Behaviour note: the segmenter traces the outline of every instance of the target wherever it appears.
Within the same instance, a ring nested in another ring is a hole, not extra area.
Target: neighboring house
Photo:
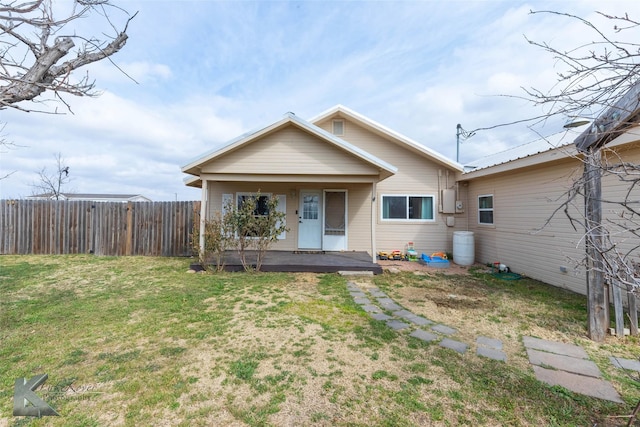
[[[466,172],[458,176],[459,184],[468,190],[468,230],[474,232],[476,262],[485,263],[501,262],[517,272],[553,285],[586,294],[585,267],[575,267],[585,257],[584,234],[584,199],[581,194],[569,205],[568,213],[579,222],[572,223],[560,205],[567,200],[567,191],[583,173],[582,154],[578,153],[573,142],[575,137],[566,135],[563,141],[538,141],[481,159],[466,167]],[[640,163],[640,127],[636,127],[609,143],[602,153],[614,162]],[[603,200],[623,200],[630,186],[613,177],[603,177],[602,188]],[[635,248],[637,254],[638,239],[630,233],[616,236],[624,252]],[[619,220],[620,208],[603,202],[603,223]],[[630,195],[637,208],[640,200],[640,190],[636,186]]]
[[[378,251],[404,250],[408,242],[412,242],[417,251],[429,252],[450,250],[455,215],[464,220],[463,207],[456,213],[455,175],[462,172],[461,165],[412,140],[389,129],[339,104],[307,122],[291,113],[275,123],[232,140],[227,145],[204,154],[182,167],[182,171],[193,176],[185,180],[187,185],[202,188],[202,218],[210,218],[229,203],[237,203],[242,197],[259,192],[263,195],[276,195],[279,199],[279,208],[286,213],[286,225],[290,230],[283,234],[272,249],[281,250],[367,251],[374,258]],[[443,205],[442,193],[446,196],[447,206]]]
[[[59,200],[68,200],[73,201],[80,200],[85,201],[108,202],[150,202],[150,199],[141,195],[129,194],[93,194],[89,193],[87,194],[81,193],[60,193]],[[36,200],[48,200],[55,199],[55,196],[51,193],[45,193],[26,197],[27,199]]]

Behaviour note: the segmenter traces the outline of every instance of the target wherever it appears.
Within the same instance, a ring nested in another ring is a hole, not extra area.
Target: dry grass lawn
[[[399,271],[374,277],[348,279],[335,275],[297,274],[187,274],[189,260],[158,258],[100,258],[88,256],[13,256],[0,259],[0,425],[109,426],[145,425],[164,426],[278,426],[583,425],[622,425],[640,397],[639,384],[609,365],[608,356],[637,357],[637,338],[609,339],[605,344],[594,344],[585,338],[584,298],[526,279],[515,282],[502,281],[482,272],[464,269],[437,271],[406,262],[395,266]],[[619,405],[582,396],[535,381],[520,339],[525,335],[582,345],[627,402]],[[458,329],[455,339],[471,344],[464,355],[410,338],[406,332],[394,332],[383,323],[375,321],[351,300],[345,281],[354,280],[363,288],[378,286],[407,310]],[[39,392],[62,416],[54,418],[26,419],[11,416],[14,379],[41,373],[49,373],[47,387]],[[479,335],[501,339],[508,357],[507,364],[476,356],[475,340]]]

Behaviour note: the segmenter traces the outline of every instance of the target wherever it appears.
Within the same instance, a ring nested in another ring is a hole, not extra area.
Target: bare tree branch
[[[56,153],[54,157],[56,161],[56,170],[50,174],[44,166],[38,173],[39,180],[31,185],[34,191],[34,196],[37,195],[50,199],[59,200],[61,197],[65,186],[69,183],[71,179],[69,175],[70,171],[63,158],[61,153]]]
[[[95,96],[94,91],[95,83],[86,75],[74,81],[74,71],[92,63],[107,59],[111,62],[111,57],[124,47],[128,38],[127,31],[129,23],[136,15],[127,17],[121,30],[114,25],[106,9],[108,6],[123,12],[121,8],[111,5],[110,0],[75,0],[75,7],[68,15],[61,19],[55,18],[53,10],[55,5],[53,0],[34,0],[19,4],[15,2],[0,3],[0,34],[3,38],[0,42],[0,110],[9,107],[24,111],[34,111],[20,103],[36,100],[47,91],[53,93],[55,99],[62,100],[63,93],[78,96]],[[94,15],[101,15],[113,32],[109,38],[77,35],[72,28],[70,35],[61,35],[63,31],[77,19],[88,17]],[[63,59],[75,52],[73,58]]]

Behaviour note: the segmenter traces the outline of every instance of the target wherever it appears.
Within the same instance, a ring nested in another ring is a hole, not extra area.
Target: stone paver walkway
[[[609,382],[604,380],[598,367],[593,361],[589,360],[586,352],[583,348],[576,345],[556,342],[526,336],[522,339],[537,379],[550,385],[558,385],[577,393],[623,404],[621,397]]]
[[[596,364],[590,360],[584,349],[576,345],[555,342],[532,337],[523,337],[523,341],[536,378],[540,381],[548,384],[561,386],[576,393],[623,404],[621,397],[609,382],[603,379],[600,371]],[[453,339],[458,330],[450,326],[436,323],[428,318],[417,315],[403,308],[379,288],[363,289],[354,282],[348,281],[347,286],[356,304],[360,305],[373,319],[386,322],[388,327],[397,331],[407,331],[409,336],[427,342],[437,343],[442,347],[464,354],[470,348],[469,344]],[[507,359],[501,339],[479,336],[476,340],[476,355],[505,363]],[[640,372],[640,361],[611,357],[611,363],[618,368]]]
[[[464,355],[471,345],[451,338],[458,332],[455,328],[442,324],[437,324],[433,321],[403,308],[383,291],[377,288],[362,289],[355,282],[349,281],[347,287],[356,304],[360,305],[373,319],[386,322],[387,327],[397,331],[408,331],[411,337],[427,342],[435,342],[442,346]],[[484,338],[482,352],[479,345],[478,354],[495,360],[506,361],[506,356],[501,350],[502,344],[498,339]]]

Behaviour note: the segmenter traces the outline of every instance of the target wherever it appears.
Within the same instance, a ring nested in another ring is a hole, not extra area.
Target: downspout
[[[376,226],[375,228],[376,220],[376,211],[377,213],[376,204],[376,196],[377,188],[375,180],[372,184],[371,209],[371,238],[372,258],[372,262],[376,263],[377,258],[376,257],[377,250],[376,249]]]

